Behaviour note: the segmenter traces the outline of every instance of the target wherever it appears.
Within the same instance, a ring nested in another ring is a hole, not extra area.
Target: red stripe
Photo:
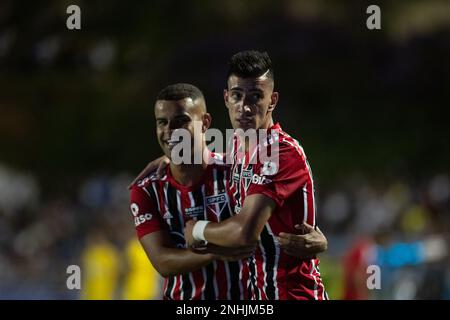
[[[202,270],[194,272],[193,273],[193,278],[195,286],[195,291],[193,299],[196,300],[200,300],[202,297],[202,290],[204,285],[204,281],[202,273]]]

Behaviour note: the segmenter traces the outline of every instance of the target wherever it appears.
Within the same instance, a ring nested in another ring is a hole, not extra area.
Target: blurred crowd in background
[[[227,60],[235,52],[246,49],[267,49],[274,63],[276,84],[281,98],[275,114],[285,130],[301,142],[312,166],[316,186],[319,224],[329,241],[328,251],[320,255],[323,278],[331,299],[450,299],[450,127],[444,116],[450,97],[450,3],[446,1],[376,1],[382,11],[382,30],[369,31],[366,27],[367,5],[364,1],[237,1],[108,1],[59,1],[33,2],[5,0],[0,5],[0,299],[159,299],[163,281],[149,263],[136,238],[129,206],[127,185],[148,161],[161,155],[154,136],[153,99],[162,87],[175,82],[191,82],[202,89],[213,117],[213,126],[223,130],[230,125],[222,100]],[[82,30],[69,32],[66,27],[66,7],[78,3],[82,14]],[[67,290],[68,265],[80,265],[82,280],[82,290]],[[368,265],[378,265],[381,271],[381,289],[367,289]]]
[[[124,299],[157,299],[161,297],[162,280],[150,264],[134,233],[132,216],[129,210],[126,186],[133,179],[129,173],[112,176],[95,176],[82,183],[75,199],[59,198],[43,203],[38,196],[42,191],[34,178],[0,166],[1,249],[0,266],[1,298]],[[318,190],[318,210],[321,229],[325,232],[329,242],[329,250],[321,255],[321,271],[331,299],[366,299],[371,298],[394,299],[450,299],[450,238],[450,177],[443,173],[423,181],[410,182],[399,179],[374,184],[361,176],[354,176],[328,190]],[[82,290],[71,291],[66,288],[67,267],[74,264],[81,266]],[[381,271],[381,289],[368,290],[367,283],[369,265],[378,265]]]

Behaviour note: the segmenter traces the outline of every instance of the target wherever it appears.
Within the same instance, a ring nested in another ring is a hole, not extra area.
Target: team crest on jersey
[[[225,193],[219,193],[219,194],[211,196],[206,197],[206,202],[207,208],[208,208],[219,218],[223,210],[227,205],[227,194]]]
[[[244,183],[244,187],[246,191],[249,188],[250,184],[252,181],[253,174],[253,170],[251,169],[249,170],[243,170],[242,174],[242,178]]]

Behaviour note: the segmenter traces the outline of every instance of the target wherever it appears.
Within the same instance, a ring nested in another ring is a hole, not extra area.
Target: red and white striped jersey
[[[131,210],[134,216],[137,234],[139,238],[149,233],[161,230],[167,230],[176,246],[180,248],[185,248],[184,230],[185,222],[191,219],[219,222],[233,215],[233,200],[229,193],[229,167],[214,164],[208,166],[204,178],[200,184],[192,187],[188,187],[178,184],[170,173],[170,166],[167,167],[166,175],[159,179],[151,175],[139,182],[131,189]],[[245,287],[248,277],[246,261],[229,262],[215,261],[201,269],[187,274],[167,277],[164,283],[163,299],[176,300],[201,299],[209,300],[224,299],[247,299],[247,292]]]
[[[262,194],[272,199],[276,203],[276,207],[261,233],[259,245],[254,257],[249,259],[248,264],[250,274],[247,285],[249,292],[249,297],[253,299],[326,299],[326,294],[318,267],[319,261],[316,257],[304,260],[288,255],[281,250],[276,237],[280,232],[293,233],[298,233],[294,226],[304,221],[316,227],[316,210],[314,196],[314,185],[311,171],[304,152],[298,142],[282,130],[279,123],[268,129],[267,141],[260,141],[254,149],[242,153],[238,152],[238,139],[234,138],[233,157],[233,162],[230,181],[231,189],[235,202],[235,212],[239,212],[244,205],[246,196],[254,194]],[[278,140],[278,166],[272,162],[261,161],[257,151],[274,146]]]

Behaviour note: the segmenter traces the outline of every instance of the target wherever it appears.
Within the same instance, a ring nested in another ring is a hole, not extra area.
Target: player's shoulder
[[[151,172],[148,175],[141,179],[136,182],[132,187],[132,188],[139,189],[146,188],[152,185],[152,183],[162,181],[168,178],[165,176],[161,177],[156,174],[156,170]]]
[[[287,155],[294,158],[295,159],[302,158],[302,159],[306,158],[306,156],[303,148],[299,141],[291,136],[287,133],[283,131],[280,130],[278,133],[278,140],[280,155]]]

